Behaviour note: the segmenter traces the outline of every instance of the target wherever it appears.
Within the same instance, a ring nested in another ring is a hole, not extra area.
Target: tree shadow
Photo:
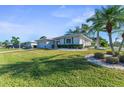
[[[62,55],[64,54],[59,54],[57,55],[56,55],[45,57],[36,58],[32,59],[32,62],[17,62],[17,64],[13,64],[3,65],[0,67],[0,76],[6,74],[12,75],[12,77],[22,78],[26,78],[26,75],[28,75],[33,78],[37,79],[42,77],[45,76],[51,75],[55,73],[60,72],[68,73],[73,70],[85,70],[92,69],[91,66],[99,67],[99,66],[89,63],[84,57],[80,56],[71,56],[65,59],[64,58],[54,59],[52,59]]]

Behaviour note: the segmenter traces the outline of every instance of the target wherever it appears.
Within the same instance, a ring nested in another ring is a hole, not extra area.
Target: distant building
[[[29,42],[27,42],[21,43],[21,48],[36,48],[37,46],[37,42],[33,41]]]
[[[82,34],[67,34],[69,35],[59,36],[61,37],[56,37],[52,39],[42,38],[38,40],[36,40],[37,44],[37,48],[46,48],[50,49],[54,48],[58,48],[58,46],[63,45],[69,46],[70,45],[82,45],[83,47],[90,46],[91,46],[92,40],[93,39],[91,39],[86,36]]]

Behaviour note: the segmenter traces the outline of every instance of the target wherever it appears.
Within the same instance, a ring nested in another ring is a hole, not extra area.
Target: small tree
[[[100,31],[103,31],[102,24],[100,24],[99,20],[101,16],[100,17],[100,12],[97,8],[95,11],[95,14],[91,17],[87,19],[87,22],[92,22],[91,31],[91,32],[96,33],[97,36],[96,41],[96,48],[98,48],[99,50],[100,44],[100,34],[99,36]]]
[[[2,47],[2,42],[0,42],[0,47]]]
[[[121,51],[124,41],[124,32],[122,35],[122,41],[119,48],[118,53]]]
[[[100,27],[104,28],[104,32],[105,30],[108,34],[109,40],[109,44],[112,51],[113,55],[115,55],[115,51],[113,45],[112,38],[112,34],[114,31],[115,30],[119,30],[119,28],[120,28],[122,23],[124,23],[124,7],[115,5],[113,6],[101,7],[103,8],[99,10],[99,19],[98,17],[97,22],[102,26]]]
[[[42,36],[42,37],[39,38],[41,39],[46,39],[47,37],[46,36]]]
[[[108,41],[105,39],[101,37],[100,38],[100,46],[104,47],[108,47],[109,45],[108,46]]]
[[[5,40],[2,44],[6,49],[10,43],[9,40]]]
[[[14,37],[13,35],[11,42],[13,45],[14,46],[19,46],[20,41],[18,40],[21,38],[17,37]]]

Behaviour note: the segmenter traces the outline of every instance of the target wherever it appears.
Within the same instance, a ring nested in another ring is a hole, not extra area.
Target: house
[[[38,40],[36,40],[37,44],[37,48],[51,48],[49,49],[54,48],[77,48],[75,46],[79,47],[79,45],[81,49],[82,48],[87,46],[91,46],[92,40],[86,36],[82,34],[67,34],[69,35],[65,35],[58,37],[56,37],[52,39],[42,38]]]
[[[37,48],[46,48],[50,49],[53,48],[53,40],[45,38],[41,38],[43,39],[36,40],[37,44]]]
[[[37,42],[33,41],[29,42],[27,42],[21,43],[21,48],[36,48],[37,46]]]

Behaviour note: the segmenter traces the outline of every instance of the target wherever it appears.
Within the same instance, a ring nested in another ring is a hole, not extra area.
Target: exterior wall
[[[60,39],[59,41],[60,41],[59,45],[67,44],[66,45],[69,43],[66,43],[66,39],[71,39],[71,43],[69,44],[83,44],[82,39],[79,37],[73,37],[73,43],[72,41],[72,37],[66,37],[65,40],[65,44],[64,42],[64,38]]]
[[[65,39],[65,43],[66,45],[71,44],[72,44],[72,37],[68,37],[66,38]],[[69,39],[71,40],[71,43],[68,43],[66,42],[68,38]]]
[[[74,37],[73,40],[73,44],[80,44],[81,42],[80,43],[80,38],[78,37]]]
[[[64,39],[60,39],[60,45],[63,45],[64,43]]]
[[[84,44],[84,40],[81,38],[79,38],[79,44]]]
[[[91,42],[87,40],[82,38],[81,41],[80,45],[81,44],[83,44],[84,48],[86,46],[90,46],[91,44]]]
[[[91,42],[87,41],[86,42],[86,46],[91,46]]]
[[[37,44],[37,48],[48,48],[48,49],[52,48],[52,43],[49,41],[38,41]]]
[[[90,42],[87,38],[80,36],[65,36],[63,37],[57,38],[53,40],[44,39],[40,40],[37,40],[37,48],[49,48],[49,49],[53,48],[53,45],[55,49],[55,45],[57,48],[57,45],[65,45],[63,44],[67,45],[76,44],[74,45],[83,44],[84,48],[86,46],[90,46],[91,44],[91,40]],[[71,39],[69,40],[68,40],[67,39]],[[68,41],[66,42],[66,40]]]

